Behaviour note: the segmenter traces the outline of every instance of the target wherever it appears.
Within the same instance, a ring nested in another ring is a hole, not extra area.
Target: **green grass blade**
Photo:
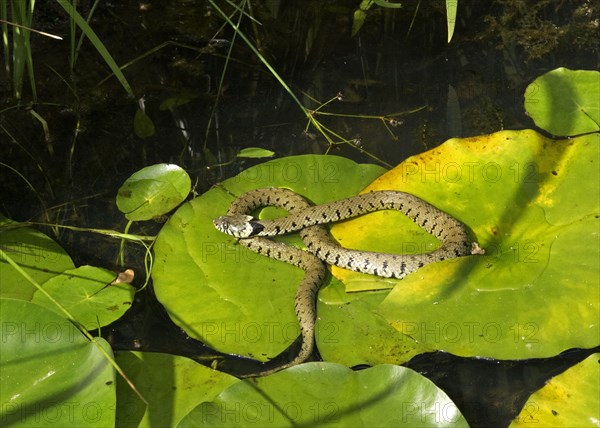
[[[32,99],[35,104],[37,101],[37,95],[36,84],[33,65],[33,60],[31,52],[29,33],[25,39],[25,56],[26,54],[25,63],[26,63],[30,86],[32,93]]]
[[[22,95],[22,90],[23,78],[25,70],[25,65],[29,62],[27,50],[30,47],[28,43],[29,34],[28,28],[31,20],[28,17],[27,9],[28,4],[24,1],[13,1],[11,4],[12,17],[19,26],[13,26],[13,88],[13,94],[16,100],[20,100]]]
[[[238,25],[232,21],[222,9],[216,4],[214,0],[209,0],[210,3],[214,8],[235,32],[236,32],[249,48],[265,66],[274,77],[300,108],[307,118],[311,119],[310,113],[307,109],[297,97],[286,82],[282,78],[266,59],[240,29]],[[58,0],[61,1],[65,0]]]
[[[449,44],[453,36],[455,26],[458,3],[458,0],[446,0],[447,22],[447,33],[448,37],[447,41]]]
[[[8,20],[7,11],[7,5],[6,0],[0,0],[0,18],[2,21],[1,31],[2,37],[2,46],[4,54],[4,71],[7,82],[10,77],[10,60],[9,62],[10,49],[8,41],[8,29],[7,18]]]
[[[110,53],[102,42],[85,20],[67,0],[57,0],[58,3],[76,23],[82,31],[95,47],[128,94],[133,97],[134,95],[131,87]]]
[[[84,40],[84,34],[82,33],[79,38],[75,47],[72,60],[73,66],[76,64],[78,55],[79,53]],[[99,0],[96,0],[93,4],[85,21],[89,24],[96,9],[99,3]]]

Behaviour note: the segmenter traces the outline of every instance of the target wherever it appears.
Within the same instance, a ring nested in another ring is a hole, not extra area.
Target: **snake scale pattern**
[[[430,263],[472,254],[483,254],[483,249],[470,239],[468,229],[458,220],[414,195],[398,191],[376,191],[321,205],[313,206],[303,197],[287,189],[275,188],[250,190],[237,198],[228,209],[227,214],[214,220],[215,227],[222,232],[238,238],[240,243],[255,252],[299,267],[305,271],[305,275],[298,288],[295,299],[295,309],[302,337],[301,347],[296,357],[287,363],[248,376],[264,376],[308,360],[313,351],[316,314],[316,295],[326,275],[326,263],[352,270],[384,277],[400,279]],[[343,248],[330,236],[324,224],[343,220],[379,210],[399,210],[420,227],[440,240],[442,246],[429,253],[406,255],[371,252]],[[250,214],[258,207],[275,206],[288,210],[288,216],[275,220],[256,220]],[[298,231],[308,251],[304,251],[286,244],[272,241],[266,237],[288,233]]]

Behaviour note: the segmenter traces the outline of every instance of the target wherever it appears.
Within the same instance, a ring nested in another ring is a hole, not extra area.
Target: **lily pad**
[[[0,248],[10,257],[33,279],[40,284],[67,269],[75,268],[72,260],[63,248],[46,235],[30,227],[13,227],[19,224],[0,216]],[[18,272],[4,259],[0,258],[0,296],[30,301],[36,288]]]
[[[235,198],[250,189],[273,186],[287,187],[307,197],[317,204],[352,196],[385,170],[373,165],[361,165],[340,157],[307,155],[274,160],[246,170],[179,208],[159,233],[154,247],[155,261],[152,274],[157,297],[164,306],[172,319],[190,335],[223,352],[240,354],[263,360],[274,357],[291,344],[300,333],[294,310],[294,296],[303,273],[299,268],[256,254],[237,244],[236,240],[216,230],[211,221],[224,213]]]
[[[157,164],[142,169],[131,175],[119,189],[117,197],[117,206],[129,220],[136,221],[148,220],[168,212],[181,203],[189,194],[191,187],[191,181],[189,176],[180,166],[169,164]]]
[[[547,382],[545,386],[531,395],[518,416],[509,426],[513,427],[552,426],[558,427],[577,426],[597,426],[600,422],[600,402],[598,398],[600,394],[600,353],[595,353],[588,358]]]
[[[319,298],[321,303],[318,307],[318,316],[316,328],[318,351],[323,360],[336,362],[350,367],[360,365],[397,364],[406,362],[417,355],[436,350],[427,343],[419,343],[392,327],[387,320],[376,312],[379,306],[387,295],[387,291],[356,293],[346,293],[343,283],[333,278],[326,287],[320,291]]]
[[[275,152],[265,149],[254,147],[248,147],[250,148],[245,148],[239,151],[236,156],[239,158],[259,158],[272,157],[275,153]]]
[[[134,131],[137,136],[141,138],[147,138],[155,134],[155,127],[153,122],[147,114],[142,109],[138,109],[135,114],[133,124]]]
[[[107,270],[91,266],[82,266],[75,269],[68,270],[50,279],[43,285],[43,289],[47,292],[59,303],[79,322],[89,330],[93,330],[111,323],[119,319],[132,304],[135,292],[134,288],[126,283],[111,284],[116,277],[115,273]],[[31,301],[63,315],[62,311],[40,291],[36,291]]]
[[[598,167],[600,135],[593,135],[567,140],[549,140],[532,131],[506,131],[462,140],[450,140],[434,150],[411,158],[374,182],[367,190],[394,189],[407,191],[425,199],[469,225],[486,252],[486,256],[469,256],[428,265],[398,282],[378,308],[378,312],[405,337],[405,341],[464,356],[481,356],[502,359],[535,358],[549,357],[572,347],[590,348],[598,345],[600,308],[597,295],[600,284],[600,246],[598,240],[600,201],[598,197],[600,180]],[[399,220],[377,213],[335,225],[331,233],[348,247],[363,248],[373,245],[367,234],[355,232],[365,228],[390,231],[397,227]],[[348,286],[360,279],[361,289],[369,289],[367,276],[334,270]],[[412,242],[418,247],[429,248],[429,243],[415,236]],[[376,290],[380,285],[376,279],[371,279]]]
[[[469,225],[487,254],[483,256],[470,256],[431,264],[400,281],[379,278],[334,268],[332,273],[344,283],[347,291],[393,288],[391,292],[348,294],[334,278],[319,292],[317,343],[322,356],[330,360],[350,364],[400,363],[423,351],[444,350],[460,355],[500,358],[527,358],[552,356],[570,347],[591,347],[597,345],[599,308],[595,295],[600,271],[597,240],[599,200],[588,196],[598,194],[598,134],[560,142],[547,139],[532,131],[508,131],[475,138],[450,140],[437,149],[411,158],[375,182],[369,190],[398,189],[420,196]],[[157,262],[153,271],[157,295],[175,321],[191,335],[224,352],[241,354],[264,360],[278,354],[298,336],[298,329],[293,307],[294,292],[302,274],[298,269],[252,253],[213,229],[211,220],[224,212],[231,201],[246,190],[271,185],[291,188],[318,204],[354,195],[374,172],[365,176],[366,166],[337,158],[317,156],[279,159],[248,170],[180,208],[158,236],[155,249]],[[430,251],[440,243],[398,212],[378,212],[333,226],[332,233],[345,247],[398,253]],[[338,181],[314,183],[314,171],[324,171],[325,162],[332,162],[341,173]]]
[[[238,382],[236,378],[203,366],[187,358],[167,354],[131,352],[118,352],[116,356],[116,361],[149,404],[144,404],[127,383],[121,378],[117,378],[117,398],[116,427],[169,427],[176,426],[182,418],[201,402],[213,400],[219,393],[233,383]]]
[[[273,426],[279,427],[312,426],[337,426],[370,427],[377,426],[432,427],[469,426],[459,410],[446,394],[426,378],[407,368],[390,365],[383,365],[357,372],[340,365],[328,363],[308,363],[259,379],[255,382],[237,382],[221,393],[215,400],[202,403],[180,422],[178,427]]]
[[[525,92],[525,109],[532,118],[537,126],[557,136],[568,136],[581,134],[589,132],[596,132],[600,130],[600,71],[572,70],[564,68],[559,68],[544,74],[533,81],[527,88]]]
[[[33,303],[20,300],[0,299],[0,318],[2,325],[0,336],[2,351],[0,355],[0,418],[3,426],[69,426],[104,427],[113,425],[115,416],[115,376],[111,365],[95,344],[90,342],[68,321],[49,310]],[[95,340],[110,353],[110,346],[101,338]]]

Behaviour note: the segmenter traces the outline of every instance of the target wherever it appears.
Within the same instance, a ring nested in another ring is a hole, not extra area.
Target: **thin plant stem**
[[[205,133],[204,144],[204,150],[206,150],[209,137],[209,134],[213,119],[215,116],[219,102],[221,92],[225,78],[226,73],[228,68],[229,62],[233,48],[235,44],[235,39],[238,32],[234,32],[234,35],[230,44],[228,52],[225,58],[225,62],[223,68],[217,88],[216,94],[215,101],[212,106],[211,112],[208,119]],[[238,27],[244,14],[240,11],[237,23]],[[246,3],[246,0],[242,0],[242,11]]]
[[[124,266],[124,253],[125,239],[121,237],[118,260],[120,266]],[[128,235],[129,230],[134,221],[130,220],[129,220],[124,229],[124,235]]]
[[[262,54],[258,50],[244,34],[240,29],[238,25],[235,24],[213,0],[209,0],[210,3],[224,19],[234,30],[246,44],[251,51],[255,54],[284,89],[296,103],[309,120],[313,120],[308,109],[306,108],[293,92],[289,86],[281,77]]]
[[[124,75],[119,68],[114,59],[104,44],[75,8],[76,2],[72,4],[65,0],[55,0],[59,4],[82,31],[102,57],[113,73],[117,78],[127,93],[132,97],[134,96],[133,90]],[[71,47],[72,57],[73,59],[75,51],[74,30],[72,30],[71,33],[72,43]],[[73,61],[71,61],[71,67],[75,67]]]
[[[74,57],[72,60],[72,68],[74,67],[77,61],[78,55],[80,51],[84,38],[84,34],[82,31],[79,38],[76,46],[74,50]],[[88,26],[96,9],[99,3],[99,0],[95,0],[86,19],[86,23],[88,23]]]

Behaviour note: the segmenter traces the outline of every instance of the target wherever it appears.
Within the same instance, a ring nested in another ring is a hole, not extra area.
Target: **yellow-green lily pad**
[[[443,209],[468,225],[487,254],[432,263],[398,282],[336,269],[332,271],[345,285],[346,291],[385,289],[376,293],[345,293],[339,281],[331,279],[319,293],[317,335],[318,349],[327,360],[349,364],[401,363],[424,351],[445,350],[459,355],[501,358],[527,358],[551,356],[571,347],[597,346],[599,309],[596,294],[599,286],[598,221],[598,166],[598,135],[554,141],[531,131],[506,131],[469,139],[453,139],[432,151],[413,157],[375,181],[369,189],[395,189],[410,192]],[[248,189],[270,186],[288,187],[318,203],[351,196],[370,180],[380,175],[381,170],[334,157],[309,156],[280,159],[251,168],[180,208],[160,233],[155,246],[156,262],[153,272],[157,296],[174,320],[191,335],[224,352],[240,354],[265,360],[283,351],[299,334],[293,307],[294,293],[303,273],[298,269],[250,252],[213,228],[211,220],[224,213],[233,199]],[[428,251],[440,244],[401,214],[379,212],[335,225],[331,233],[346,247],[398,253]]]
[[[368,190],[395,189],[407,191],[425,199],[469,225],[486,252],[486,256],[470,256],[431,264],[397,282],[377,311],[411,342],[463,356],[480,356],[504,359],[549,357],[571,347],[589,348],[598,345],[600,313],[598,295],[600,277],[599,212],[599,150],[600,136],[596,134],[567,140],[550,140],[532,131],[505,131],[494,134],[460,140],[450,140],[432,151],[410,158],[369,186]],[[362,227],[389,230],[398,227],[398,219],[387,220],[379,213],[374,219],[369,215],[334,226],[331,233],[343,239],[347,246],[361,248],[371,242],[367,235],[355,233]],[[350,285],[359,274],[345,273],[343,281]],[[368,288],[368,280],[361,275],[361,289]],[[418,246],[427,245],[415,236],[413,243]],[[373,279],[373,288],[379,287],[378,281]]]
[[[511,423],[510,427],[529,427],[533,426],[548,427],[588,427],[600,426],[600,354],[596,353],[590,356],[582,362],[570,368],[563,373],[551,379],[539,390],[532,394],[524,405],[519,415]]]

